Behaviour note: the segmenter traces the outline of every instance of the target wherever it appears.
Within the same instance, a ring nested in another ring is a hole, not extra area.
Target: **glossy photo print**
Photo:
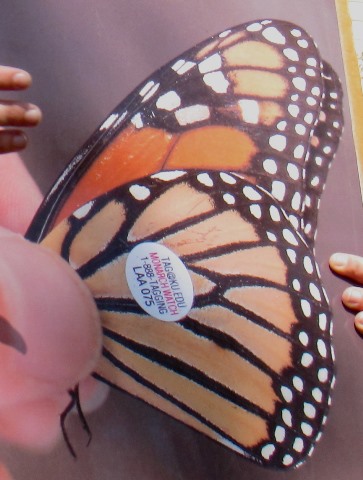
[[[297,2],[274,1],[267,8],[261,0],[252,7],[243,2],[212,3],[216,10],[198,21],[190,20],[186,32],[175,18],[186,16],[191,6],[162,2],[148,19],[145,9],[111,1],[86,13],[82,2],[62,7],[50,4],[41,12],[40,20],[54,26],[67,45],[54,43],[58,58],[49,57],[50,65],[70,74],[55,77],[58,93],[43,80],[35,92],[45,109],[45,120],[23,158],[48,193],[28,229],[26,238],[58,253],[77,272],[96,302],[103,334],[101,355],[92,376],[111,387],[107,401],[94,413],[84,412],[77,385],[69,393],[70,407],[58,418],[64,434],[54,450],[42,455],[4,447],[3,456],[15,478],[29,478],[29,467],[37,478],[156,478],[326,478],[361,478],[358,443],[361,428],[359,360],[362,346],[349,314],[339,306],[343,282],[328,269],[328,258],[335,250],[359,251],[360,211],[359,187],[334,2],[327,1],[300,11]],[[78,26],[79,43],[70,35],[75,11],[83,11],[85,21]],[[50,33],[45,28],[34,36],[42,51],[51,53],[44,41]],[[38,77],[44,69],[37,51],[33,61]],[[25,5],[14,25],[32,14]],[[9,58],[16,62],[16,53],[8,42]],[[347,401],[358,418],[347,417]],[[314,9],[325,15],[319,22]]]

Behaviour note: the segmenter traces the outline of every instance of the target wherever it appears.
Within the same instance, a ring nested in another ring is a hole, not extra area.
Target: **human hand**
[[[30,103],[6,100],[0,100],[0,153],[22,150],[27,145],[27,137],[23,130],[18,127],[31,127],[37,125],[41,119],[41,112],[38,107]],[[32,80],[30,74],[26,71],[11,67],[5,66],[0,66],[0,90],[23,90],[29,87]]]
[[[82,406],[87,410],[87,403],[101,402],[105,395],[105,389],[89,376],[96,364],[101,351],[102,334],[97,308],[89,291],[71,267],[57,255],[43,247],[26,241],[23,235],[41,200],[41,195],[16,152],[0,156],[0,363],[0,436],[3,440],[31,449],[50,449],[60,436],[60,415],[71,400],[67,392],[80,382]],[[0,116],[3,126],[24,124],[21,120],[24,110],[14,103],[0,108]],[[0,132],[0,151],[13,148],[14,132],[5,130]],[[0,87],[9,85],[9,69],[0,67]],[[0,480],[11,478],[4,466],[0,465]]]
[[[363,257],[344,253],[336,253],[330,257],[330,266],[335,273],[339,274],[356,283],[363,286]],[[353,311],[358,312],[355,316],[355,326],[358,332],[363,336],[363,288],[359,286],[350,286],[344,290],[342,297],[342,301],[345,306]]]

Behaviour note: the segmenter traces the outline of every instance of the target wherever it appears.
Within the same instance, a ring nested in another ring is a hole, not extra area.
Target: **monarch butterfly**
[[[27,237],[57,251],[73,266],[91,290],[98,306],[104,330],[104,351],[94,376],[138,397],[261,465],[283,468],[299,465],[312,451],[325,423],[334,376],[330,310],[313,255],[318,206],[328,169],[337,148],[343,124],[340,83],[334,71],[320,56],[313,41],[301,27],[278,20],[261,20],[234,27],[208,39],[161,68],[133,92],[111,113],[66,169],[48,195],[27,232]]]

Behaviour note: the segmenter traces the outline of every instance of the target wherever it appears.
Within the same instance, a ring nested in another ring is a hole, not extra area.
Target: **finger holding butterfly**
[[[355,255],[342,253],[336,253],[330,257],[330,266],[334,272],[345,277],[350,280],[360,285],[363,285],[363,257]],[[363,333],[363,288],[358,286],[351,286],[344,290],[342,297],[342,301],[345,306],[353,311],[358,312],[355,317],[355,326],[358,332],[362,335]]]
[[[30,103],[10,100],[0,100],[0,153],[22,150],[27,145],[27,137],[21,127],[32,127],[37,125],[41,120],[41,110],[35,105]],[[14,91],[25,90],[31,85],[32,80],[30,74],[23,70],[12,67],[4,66],[0,66],[0,90]]]
[[[10,473],[8,469],[7,469],[5,465],[1,464],[0,465],[0,479],[3,480],[13,480],[13,478]]]
[[[59,416],[70,401],[67,391],[88,377],[99,357],[101,345],[101,332],[98,314],[91,295],[72,269],[56,255],[43,248],[26,241],[22,236],[41,199],[41,194],[16,153],[0,156],[0,224],[6,228],[0,227],[0,294],[0,360],[3,367],[0,373],[0,436],[7,441],[29,448],[49,448],[60,436]],[[85,387],[80,395],[94,401],[96,381],[84,380]],[[97,396],[105,396],[101,390]]]

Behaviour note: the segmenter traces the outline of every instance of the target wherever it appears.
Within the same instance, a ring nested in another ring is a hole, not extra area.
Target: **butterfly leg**
[[[69,438],[65,425],[66,419],[75,406],[83,428],[88,435],[87,447],[90,443],[92,438],[92,434],[85,417],[80,403],[79,390],[79,385],[76,385],[74,389],[68,391],[71,399],[65,410],[62,413],[60,419],[61,428],[64,439],[71,454],[75,459],[77,456]]]

